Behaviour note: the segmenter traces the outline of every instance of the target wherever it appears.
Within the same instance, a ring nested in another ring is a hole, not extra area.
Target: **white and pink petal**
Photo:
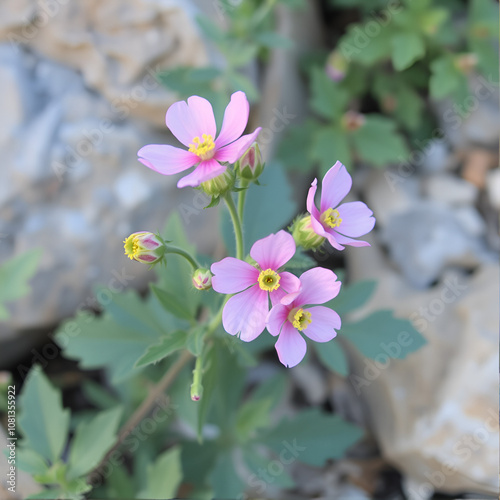
[[[211,265],[211,271],[214,275],[212,278],[212,286],[214,290],[220,293],[229,294],[240,292],[251,286],[256,284],[258,280],[259,272],[256,268],[241,260],[231,257],[227,257]]]

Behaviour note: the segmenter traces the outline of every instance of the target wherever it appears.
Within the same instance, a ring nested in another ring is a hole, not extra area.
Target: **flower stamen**
[[[322,213],[320,219],[323,224],[329,226],[327,227],[333,228],[338,227],[342,223],[342,219],[337,209],[330,208]]]
[[[305,311],[301,308],[293,308],[288,315],[288,320],[292,323],[294,327],[300,331],[305,330],[312,321],[311,316],[311,312]]]
[[[201,140],[198,136],[193,139],[193,143],[189,143],[189,152],[196,154],[202,161],[211,159],[214,155],[215,151],[214,152],[215,144],[212,135],[208,134],[203,134]]]
[[[279,282],[280,280],[280,275],[271,269],[267,269],[260,272],[258,279],[259,286],[263,290],[271,292],[277,290],[280,286]]]

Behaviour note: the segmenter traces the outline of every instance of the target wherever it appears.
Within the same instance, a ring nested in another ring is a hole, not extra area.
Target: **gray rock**
[[[432,200],[440,201],[449,204],[472,204],[476,199],[479,191],[477,187],[465,180],[450,174],[429,175],[424,183],[426,195]]]
[[[393,215],[382,233],[382,238],[387,245],[392,258],[398,265],[402,272],[412,285],[419,288],[426,287],[439,277],[445,266],[456,265],[468,267],[477,265],[482,261],[481,257],[484,251],[484,245],[469,233],[456,215],[455,211],[442,204],[435,202],[422,202],[405,213]]]

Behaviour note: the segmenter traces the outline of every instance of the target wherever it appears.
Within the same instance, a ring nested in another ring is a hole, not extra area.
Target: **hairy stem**
[[[177,254],[183,257],[190,263],[194,270],[198,269],[200,267],[196,260],[187,252],[183,250],[180,248],[168,245],[166,247],[166,254],[172,253],[173,254]]]
[[[236,242],[236,258],[241,260],[244,258],[243,241],[243,236],[241,223],[240,219],[238,215],[237,209],[233,199],[231,193],[227,193],[224,198],[226,202],[232,221],[234,229]]]

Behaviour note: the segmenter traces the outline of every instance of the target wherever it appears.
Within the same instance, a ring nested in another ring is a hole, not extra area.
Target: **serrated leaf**
[[[53,387],[39,366],[35,366],[29,373],[18,402],[22,412],[18,420],[19,426],[24,437],[23,446],[32,450],[53,463],[59,459],[68,435],[70,416],[69,410],[63,408],[61,394],[59,390]]]
[[[278,454],[284,452],[301,462],[316,466],[323,466],[326,460],[342,457],[349,446],[353,445],[363,435],[363,431],[358,427],[345,421],[340,416],[322,413],[317,409],[308,409],[300,412],[292,418],[286,417],[278,423],[275,427],[264,432],[258,437],[258,441],[272,449]]]
[[[186,344],[187,334],[183,331],[179,330],[171,333],[164,337],[158,345],[151,346],[139,360],[135,363],[135,367],[142,367],[152,363],[156,363],[180,349],[184,348]]]
[[[246,480],[249,482],[256,477],[262,478],[259,487],[267,485],[282,488],[291,488],[295,486],[295,483],[291,476],[287,473],[286,469],[283,468],[279,474],[273,474],[270,478],[269,484],[266,480],[267,475],[262,476],[262,471],[267,471],[272,459],[262,455],[252,447],[249,446],[242,449],[242,457],[251,473]]]
[[[138,498],[156,499],[175,498],[177,491],[182,479],[180,448],[177,446],[170,449],[159,456],[154,463],[147,468],[147,487],[138,494]]]
[[[193,311],[191,311],[188,304],[184,300],[179,299],[177,295],[173,293],[160,288],[154,284],[150,285],[151,290],[165,309],[177,317],[184,320],[193,321]]]
[[[200,326],[195,328],[189,332],[185,341],[186,348],[195,356],[201,355],[203,349],[204,343],[204,338],[206,331],[206,326]]]
[[[4,302],[9,302],[20,298],[28,294],[30,290],[28,282],[36,272],[42,253],[40,249],[36,249],[14,257],[3,263],[0,267],[0,321],[8,318],[8,311],[3,305]]]
[[[86,474],[98,466],[100,462],[116,440],[116,434],[123,408],[119,407],[101,412],[96,416],[89,420],[80,423],[76,429],[74,437],[72,442],[68,465],[68,479],[73,479]]]
[[[335,338],[332,341],[323,343],[314,343],[316,351],[322,363],[328,368],[342,376],[345,377],[349,374],[347,359],[344,352]]]
[[[383,167],[392,162],[400,161],[401,157],[407,157],[409,152],[403,137],[396,130],[396,123],[391,119],[375,114],[366,115],[366,122],[361,128],[352,133],[352,138],[357,154],[361,158],[377,167]]]
[[[396,34],[392,39],[392,59],[393,65],[396,71],[401,71],[411,66],[416,61],[422,58],[425,53],[425,46],[423,38],[419,34],[410,32]]]
[[[45,459],[38,453],[31,449],[29,449],[23,446],[17,449],[17,454],[16,461],[19,468],[27,472],[32,475],[39,474],[46,474],[48,471],[48,465]]]
[[[290,260],[286,264],[286,270],[298,276],[307,270],[312,268],[316,266],[316,261],[311,257],[302,251],[298,250]]]
[[[413,326],[409,320],[394,318],[392,310],[380,310],[359,321],[343,324],[341,329],[344,338],[350,342],[365,356],[373,359],[382,354],[385,354],[391,358],[403,359],[411,353],[419,349],[426,344],[426,340]]]

